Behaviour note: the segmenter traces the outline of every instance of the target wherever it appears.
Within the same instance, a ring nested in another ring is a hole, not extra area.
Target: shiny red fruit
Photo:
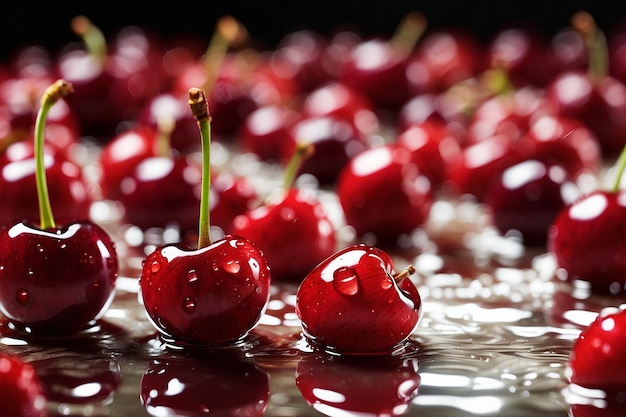
[[[518,233],[525,246],[545,246],[548,236],[548,232],[555,218],[564,207],[579,198],[582,193],[566,170],[561,165],[547,164],[537,160],[527,160],[506,169],[498,178],[494,180],[485,198],[485,202],[491,215],[494,226],[504,235],[511,233]]]
[[[347,224],[353,227],[358,236],[372,235],[381,244],[397,244],[397,240],[400,236],[409,235],[416,229],[422,226],[428,217],[433,200],[433,193],[431,183],[412,160],[411,151],[398,145],[384,145],[371,148],[355,156],[341,172],[337,181],[337,195],[344,212]]]
[[[405,414],[409,407],[411,401],[417,394],[421,381],[418,372],[418,364],[416,359],[370,361],[355,360],[351,358],[333,357],[326,355],[309,355],[302,358],[298,364],[295,377],[296,385],[306,402],[316,410],[327,416],[340,415],[384,416],[397,417]]]
[[[241,145],[242,151],[246,152],[250,152],[257,156],[261,161],[282,161],[284,148],[287,147],[291,140],[290,132],[293,126],[300,117],[297,112],[284,106],[278,105],[267,105],[258,108],[247,115],[239,129],[237,134],[238,140]]]
[[[14,356],[6,354],[0,354],[0,393],[0,405],[3,415],[9,416],[28,417],[48,417],[47,400],[42,388],[40,381],[33,367]]]
[[[220,417],[242,416],[251,417],[263,417],[269,401],[269,383],[268,376],[251,362],[243,360],[224,358],[213,358],[198,360],[172,358],[154,359],[141,378],[140,392],[142,404],[150,415],[193,416],[205,414]]]
[[[247,177],[239,176],[226,172],[212,173],[210,196],[210,212],[211,226],[220,227],[225,234],[232,234],[233,221],[235,217],[252,209],[254,205],[258,203],[259,197],[253,185]]]
[[[570,355],[569,366],[570,373],[569,378],[570,382],[586,389],[603,391],[607,403],[615,405],[617,403],[624,407],[626,391],[626,310],[612,310],[600,313],[599,317],[587,328],[583,330],[575,344]]]
[[[168,245],[158,248],[146,258],[139,282],[142,300],[151,321],[164,338],[173,343],[185,345],[218,345],[235,343],[245,337],[260,319],[269,300],[270,272],[266,261],[258,248],[246,239],[227,235],[224,239],[215,242],[209,246],[195,250],[181,248],[175,245]]]
[[[341,354],[390,354],[407,340],[417,326],[421,316],[422,305],[420,296],[416,287],[407,277],[398,282],[394,279],[395,273],[392,260],[389,255],[380,249],[362,244],[358,244],[340,250],[316,266],[304,279],[297,291],[296,306],[296,313],[301,321],[304,335],[313,346],[326,351]]]
[[[246,238],[256,243],[264,255],[271,270],[273,279],[277,280],[301,282],[308,272],[320,262],[336,251],[336,241],[334,228],[324,208],[313,191],[309,190],[292,188],[271,197],[265,204],[238,216],[234,219],[232,233]],[[285,239],[285,236],[301,236],[301,239]]]
[[[5,316],[20,329],[37,334],[50,334],[69,333],[85,329],[102,315],[113,299],[118,271],[118,262],[114,243],[103,229],[91,222],[77,222],[45,231],[25,223],[19,223],[0,231],[0,309]]]
[[[556,218],[549,233],[548,248],[555,257],[558,267],[557,278],[572,283],[581,282],[591,287],[592,291],[603,293],[624,293],[626,289],[626,259],[622,254],[626,249],[626,242],[622,233],[626,228],[626,195],[625,191],[611,192],[598,190],[589,194],[563,209]]]

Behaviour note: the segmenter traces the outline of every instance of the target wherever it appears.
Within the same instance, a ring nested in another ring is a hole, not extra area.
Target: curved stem
[[[218,77],[218,73],[230,45],[242,38],[247,36],[247,32],[243,26],[235,19],[231,16],[224,16],[218,21],[214,32],[204,57],[204,65],[207,71],[207,78],[202,87],[205,92],[210,93]]]
[[[196,87],[189,89],[189,103],[192,113],[198,124],[201,136],[202,148],[202,174],[201,195],[199,221],[198,248],[202,248],[211,245],[210,230],[210,189],[211,177],[210,154],[211,131],[210,124],[211,119],[205,94],[202,90]]]
[[[86,17],[81,15],[74,18],[71,23],[71,27],[75,34],[81,37],[89,54],[102,64],[104,63],[108,56],[106,39],[101,30]]]
[[[608,73],[609,62],[607,42],[604,33],[598,28],[592,15],[587,12],[582,11],[575,14],[572,18],[572,25],[582,36],[587,46],[589,55],[589,60],[588,73],[592,80],[598,82],[604,79]]]
[[[292,187],[296,177],[299,168],[303,160],[311,156],[314,152],[314,146],[308,143],[301,142],[297,142],[295,151],[288,163],[286,168],[284,177],[283,182],[283,189],[287,190]]]
[[[395,282],[399,284],[400,282],[406,278],[407,278],[412,275],[416,272],[416,268],[412,265],[409,265],[405,270],[401,272],[394,275],[393,278]]]
[[[36,187],[37,191],[40,217],[40,225],[41,229],[47,229],[56,227],[53,215],[48,190],[44,157],[44,148],[45,125],[48,113],[52,106],[61,98],[73,92],[72,85],[64,80],[58,80],[48,87],[41,98],[41,106],[35,122],[35,139],[34,143],[36,164]]]
[[[620,188],[621,180],[624,172],[626,168],[626,145],[622,150],[617,160],[616,164],[617,170],[614,184],[613,184],[612,192],[617,192]]]
[[[397,27],[395,32],[390,39],[390,43],[400,50],[406,55],[410,54],[427,28],[427,19],[423,14],[417,11],[410,11],[404,18]]]

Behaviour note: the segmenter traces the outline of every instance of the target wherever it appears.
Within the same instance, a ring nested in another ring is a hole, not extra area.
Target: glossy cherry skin
[[[193,416],[205,413],[220,417],[240,416],[261,417],[264,413],[269,402],[269,380],[266,374],[249,361],[225,358],[211,358],[193,361],[188,358],[165,358],[153,360],[141,378],[140,393],[142,404],[150,415],[158,416],[167,415]],[[171,391],[174,383],[181,390]]]
[[[563,209],[557,216],[549,232],[548,249],[555,257],[558,267],[557,278],[569,282],[581,281],[587,283],[593,292],[604,293],[624,293],[626,289],[626,260],[620,255],[626,248],[626,243],[621,232],[626,226],[626,196],[623,191],[616,193],[598,190],[587,195]]]
[[[461,152],[461,146],[460,141],[446,125],[443,121],[439,121],[435,119],[431,119],[420,123],[415,123],[399,133],[396,139],[396,143],[410,150],[414,160],[421,170],[430,180],[434,189],[439,189],[449,177],[452,167],[459,163]]]
[[[122,179],[119,185],[120,189],[119,200],[124,208],[123,221],[128,224],[137,226],[144,230],[152,227],[163,228],[170,224],[176,224],[182,233],[190,231],[197,231],[200,199],[199,189],[202,176],[200,166],[186,158],[175,158],[155,156],[143,160],[138,164],[130,175]]]
[[[98,166],[100,171],[98,180],[100,187],[102,198],[112,200],[116,200],[120,198],[121,191],[120,184],[125,177],[129,176],[141,161],[148,158],[157,156],[156,131],[150,128],[140,126],[122,132],[105,145],[103,146],[98,159]]]
[[[569,362],[569,382],[588,389],[602,390],[606,395],[606,400],[609,404],[624,403],[624,395],[626,391],[626,339],[623,334],[626,330],[626,310],[610,310],[600,313],[599,317],[587,328],[583,330],[572,349]]]
[[[247,177],[239,176],[226,172],[212,173],[210,193],[210,214],[211,226],[216,226],[222,229],[225,234],[232,234],[233,221],[235,217],[250,210],[258,203],[259,199],[258,193]]]
[[[246,336],[259,320],[265,309],[269,299],[270,273],[268,265],[259,249],[251,242],[242,238],[229,235],[209,246],[194,250],[168,245],[158,248],[146,258],[139,281],[142,302],[152,323],[165,339],[172,343],[186,345],[220,345],[236,343]]]
[[[22,361],[18,357],[2,353],[0,356],[0,389],[2,393],[0,397],[0,406],[3,410],[3,414],[9,416],[32,417],[47,417],[47,399],[43,391],[43,388],[34,368],[29,364]]]
[[[264,204],[252,210],[238,216],[234,219],[232,233],[246,238],[257,243],[264,255],[272,272],[272,278],[276,280],[301,282],[308,272],[320,262],[336,251],[336,241],[334,228],[322,205],[313,191],[309,190],[292,188],[274,195]],[[285,239],[285,236],[301,236],[303,239]]]
[[[51,204],[55,217],[60,222],[64,222],[74,219],[88,219],[92,200],[88,186],[79,166],[59,155],[48,155],[43,156]],[[0,202],[0,225],[8,225],[23,220],[34,222],[39,220],[35,174],[35,161],[34,156],[10,162],[0,167],[0,194],[2,198]]]
[[[294,124],[290,130],[290,139],[282,151],[283,160],[287,162],[294,153],[299,143],[306,143],[313,146],[314,150],[312,155],[303,160],[298,170],[298,175],[306,173],[315,177],[320,185],[327,185],[334,184],[340,172],[347,164],[351,158],[369,147],[366,138],[355,127],[352,123],[337,116],[328,115],[326,116],[314,116],[303,119]]]
[[[562,166],[552,164],[548,165],[538,160],[528,160],[507,168],[492,184],[484,201],[489,209],[494,226],[503,234],[518,232],[525,246],[545,246],[548,236],[548,232],[557,214],[566,206],[581,196],[581,192],[578,187]]]
[[[399,237],[403,235],[409,235],[416,229],[422,226],[428,217],[433,200],[433,190],[430,182],[413,161],[410,150],[398,145],[391,144],[371,148],[355,156],[341,172],[337,181],[336,192],[344,213],[347,224],[353,227],[358,236],[372,235],[380,245],[396,245]]]
[[[272,104],[260,107],[250,113],[243,121],[237,133],[237,137],[243,151],[252,153],[257,156],[260,160],[272,162],[281,161],[283,157],[282,153],[284,148],[287,147],[291,140],[290,132],[293,126],[300,118],[299,113],[285,106]]]
[[[393,262],[387,253],[375,247],[371,247],[364,244],[357,244],[340,250],[316,266],[304,279],[297,290],[296,313],[301,322],[304,335],[311,345],[328,352],[350,355],[385,355],[390,354],[409,337],[419,323],[422,307],[420,295],[414,284],[406,278],[397,284],[394,279]]]
[[[342,65],[338,80],[348,85],[368,97],[376,108],[391,110],[398,110],[412,95],[407,78],[408,55],[391,46],[389,42],[379,38],[375,38],[363,41],[353,47],[349,53],[349,58]]]
[[[334,357],[327,355],[307,355],[299,361],[296,372],[296,385],[305,400],[315,409],[321,413],[328,416],[339,415],[400,416],[405,414],[411,401],[417,394],[421,382],[416,359],[367,361],[342,357]]]
[[[113,299],[118,272],[118,261],[114,243],[106,232],[96,224],[85,221],[71,223],[48,230],[43,230],[25,223],[19,223],[0,231],[0,310],[17,327],[34,334],[48,334],[71,333],[85,329],[102,315]]]
[[[624,146],[624,132],[626,132],[626,119],[622,117],[626,109],[626,86],[623,82],[608,76],[598,81],[592,80],[587,72],[573,70],[561,73],[552,79],[546,89],[546,98],[557,114],[567,116],[580,120],[596,135],[604,156],[608,158],[616,157]]]

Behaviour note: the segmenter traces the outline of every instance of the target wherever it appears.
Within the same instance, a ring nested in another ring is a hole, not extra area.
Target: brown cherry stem
[[[210,160],[211,136],[211,130],[210,125],[211,117],[209,113],[208,104],[205,94],[200,88],[193,88],[189,89],[189,103],[192,113],[198,124],[201,136],[202,148],[202,172],[201,195],[199,221],[198,248],[208,247],[211,243],[210,232],[210,194],[211,172]]]
[[[595,20],[591,14],[584,11],[575,14],[572,18],[572,26],[581,34],[587,46],[589,55],[589,62],[588,73],[592,80],[599,82],[607,76],[609,63],[607,42],[604,34],[597,26]]]
[[[398,284],[406,278],[410,277],[411,275],[415,274],[416,270],[416,268],[412,265],[408,265],[402,272],[398,273],[393,276],[394,281]]]

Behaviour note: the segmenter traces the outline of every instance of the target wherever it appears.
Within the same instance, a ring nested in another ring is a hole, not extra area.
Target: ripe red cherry
[[[298,288],[296,302],[296,313],[301,321],[304,335],[310,344],[322,350],[340,354],[389,354],[401,347],[415,329],[421,317],[421,299],[415,285],[407,277],[416,271],[411,265],[403,272],[398,274],[394,271],[393,262],[389,255],[380,249],[362,244],[358,244],[341,249],[323,261],[308,274]]]
[[[142,404],[150,415],[184,415],[189,416],[201,414],[206,410],[212,415],[224,417],[237,415],[253,417],[262,417],[269,402],[269,382],[266,374],[249,361],[227,358],[210,358],[203,360],[191,360],[186,356],[184,360],[173,358],[156,359],[149,366],[141,378],[140,392]]]
[[[291,140],[290,132],[293,126],[300,117],[295,111],[285,106],[272,104],[260,107],[247,115],[237,133],[238,140],[241,145],[242,151],[246,152],[250,152],[257,156],[261,161],[282,161],[284,148],[288,145]]]
[[[400,416],[405,414],[411,401],[417,394],[420,383],[417,359],[364,361],[349,358],[324,355],[307,355],[299,361],[295,378],[297,387],[307,403],[324,415],[341,415]]]
[[[411,151],[397,144],[387,144],[368,149],[353,157],[340,174],[337,183],[337,195],[343,210],[347,224],[353,227],[358,237],[370,237],[383,245],[398,245],[398,238],[410,234],[416,229],[422,226],[429,214],[433,198],[432,184],[412,160]]]
[[[307,146],[300,146],[285,173],[285,185],[269,197],[265,203],[236,217],[233,222],[232,233],[256,242],[266,259],[271,269],[273,280],[300,282],[312,268],[332,254],[336,249],[336,241],[334,227],[314,190],[298,189],[293,186],[293,179],[299,163],[311,148]],[[283,238],[287,236],[305,236],[306,238],[293,240]]]
[[[0,356],[0,392],[2,392],[2,396],[0,396],[0,405],[5,415],[9,416],[32,417],[48,417],[47,400],[40,381],[33,367],[14,356],[2,353]]]
[[[439,121],[435,119],[432,119],[411,125],[404,130],[400,132],[396,139],[397,144],[405,147],[411,151],[414,160],[421,170],[430,180],[434,189],[439,189],[449,177],[453,166],[459,163],[461,151],[460,139],[456,137],[443,121]]]
[[[536,160],[527,160],[506,169],[498,178],[493,181],[485,198],[485,202],[490,212],[494,226],[504,235],[511,232],[519,234],[525,246],[545,246],[548,236],[548,231],[556,216],[564,207],[580,197],[582,193],[566,170],[561,165],[549,164]]]
[[[586,389],[603,391],[605,401],[610,404],[624,406],[624,396],[626,392],[626,339],[624,335],[626,331],[626,310],[620,310],[610,309],[600,313],[599,317],[582,332],[572,349],[569,362],[569,382]]]
[[[2,229],[0,235],[0,310],[16,327],[27,332],[54,334],[83,330],[100,317],[113,299],[118,269],[118,262],[114,244],[106,232],[98,226],[87,221],[69,221],[61,226],[57,226],[53,217],[47,185],[43,148],[43,134],[47,112],[57,99],[72,92],[72,86],[60,79],[47,89],[42,99],[42,106],[36,122],[35,158],[36,162],[36,190],[39,201],[40,223],[39,228],[25,221]]]
[[[622,250],[626,250],[626,243],[621,232],[626,226],[626,192],[596,190],[566,207],[558,214],[549,232],[548,248],[555,257],[558,267],[557,278],[572,283],[582,282],[591,287],[592,291],[603,293],[624,293],[626,289],[626,260],[620,254]]]
[[[270,273],[267,263],[259,249],[251,242],[245,239],[228,235],[215,242],[210,241],[209,198],[211,178],[210,161],[210,133],[208,108],[205,95],[200,89],[192,88],[189,92],[189,101],[192,111],[199,123],[202,139],[203,155],[198,245],[196,249],[171,244],[159,247],[145,259],[139,281],[142,302],[153,325],[168,342],[179,345],[219,345],[236,343],[246,336],[259,320],[269,301]]]
[[[224,234],[233,234],[232,229],[233,221],[236,216],[245,213],[258,203],[259,197],[253,185],[247,177],[239,176],[226,172],[220,172],[212,176],[211,185],[211,196],[210,207],[211,225],[221,228]]]

